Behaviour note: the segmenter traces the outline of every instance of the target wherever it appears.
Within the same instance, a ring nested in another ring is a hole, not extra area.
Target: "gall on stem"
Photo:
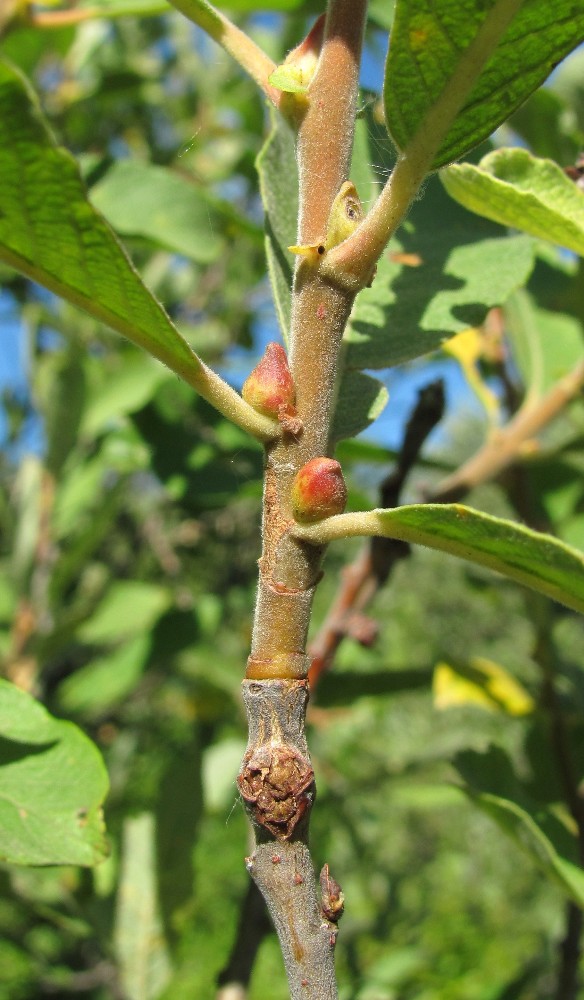
[[[347,501],[347,490],[339,461],[325,457],[318,457],[309,461],[299,470],[292,484],[292,509],[295,520],[301,523],[310,524],[343,512]]]
[[[278,344],[272,341],[267,346],[262,358],[244,383],[242,390],[243,399],[257,411],[266,416],[276,418],[286,432],[298,436],[302,430],[302,422],[298,416],[295,404],[296,400],[296,393],[285,350]]]
[[[342,185],[332,204],[327,225],[327,232],[321,243],[289,246],[288,250],[293,253],[304,257],[317,263],[324,254],[348,238],[355,230],[362,220],[363,216],[362,206],[355,185],[350,181],[345,181]]]

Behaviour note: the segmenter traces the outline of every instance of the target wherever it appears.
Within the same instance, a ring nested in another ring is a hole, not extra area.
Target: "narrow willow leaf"
[[[194,387],[228,417],[259,436],[273,436],[274,424],[257,414],[223,380],[204,365],[177,331],[161,306],[147,289],[112,231],[88,200],[75,163],[68,152],[57,146],[42,116],[36,97],[18,71],[5,62],[0,62],[0,259],[97,318],[151,353]]]
[[[532,713],[536,705],[528,691],[501,665],[484,657],[474,657],[467,663],[452,664],[441,661],[435,667],[433,682],[434,707],[440,710],[445,710],[463,705],[475,705],[492,712],[503,712],[513,716],[519,716]]]
[[[536,532],[517,523],[488,515],[460,504],[426,504],[399,507],[392,509],[342,514],[308,527],[295,526],[294,535],[318,545],[349,536],[378,536],[398,539],[440,550],[494,570],[573,609],[584,613],[584,554],[548,535]]]
[[[461,788],[468,798],[499,825],[521,848],[547,877],[556,884],[580,907],[584,907],[584,873],[577,865],[561,857],[531,815],[514,802],[488,793],[478,793],[471,789]]]
[[[288,344],[291,310],[291,295],[294,259],[287,248],[296,242],[296,235],[298,208],[298,191],[294,132],[284,118],[272,111],[272,128],[257,159],[260,188],[265,214],[265,229],[267,264],[279,323],[284,341]]]
[[[384,97],[388,130],[399,150],[404,153],[423,129],[432,141],[432,130],[438,130],[439,147],[430,166],[435,169],[458,158],[486,137],[517,108],[547,77],[555,65],[584,39],[584,7],[572,0],[489,0],[441,0],[440,5],[428,0],[397,0],[385,79]],[[475,71],[481,74],[468,91],[468,78],[475,77]]]
[[[123,835],[123,851],[114,934],[114,944],[122,987],[129,1000],[156,1000],[169,982],[172,972],[170,957],[164,934],[158,898],[155,820],[151,813],[143,813],[125,820]]]
[[[102,806],[108,787],[107,773],[99,752],[92,742],[72,723],[55,719],[37,701],[4,680],[0,680],[0,858],[10,863],[40,865],[58,865],[71,864],[91,866],[104,859],[107,853],[103,827]]]
[[[448,193],[467,209],[494,221],[526,232],[532,235],[558,244],[579,254],[584,255],[584,193],[553,160],[535,158],[529,151],[522,149],[500,149],[489,154],[481,160],[478,166],[467,164],[454,165],[441,172],[440,177]]]

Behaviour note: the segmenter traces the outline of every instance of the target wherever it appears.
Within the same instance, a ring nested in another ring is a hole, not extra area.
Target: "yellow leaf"
[[[435,668],[433,682],[434,705],[437,709],[442,710],[462,705],[472,704],[489,711],[500,711],[515,716],[527,715],[534,710],[535,704],[530,694],[517,680],[500,665],[486,658],[473,657],[467,665],[453,666],[445,662],[439,662]]]
[[[481,329],[469,328],[451,338],[443,345],[443,349],[457,360],[463,370],[466,380],[485,408],[490,420],[494,422],[497,417],[499,409],[499,404],[496,396],[483,380],[478,367],[478,363],[484,352],[484,335]]]

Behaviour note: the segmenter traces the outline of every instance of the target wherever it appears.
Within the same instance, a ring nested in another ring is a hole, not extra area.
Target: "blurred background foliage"
[[[233,784],[246,738],[239,687],[249,646],[259,540],[262,450],[157,364],[88,318],[5,269],[2,276],[3,332],[22,368],[3,388],[4,446],[0,461],[0,646],[4,677],[39,698],[55,717],[76,722],[100,747],[112,782],[106,812],[110,856],[96,868],[1,866],[0,1000],[34,1000],[46,996],[116,1000],[212,998],[232,944],[245,886],[246,822]],[[566,914],[583,902],[573,798],[584,776],[584,625],[578,616],[436,553],[417,551],[400,563],[370,609],[381,630],[372,647],[347,638],[311,701],[309,732],[319,790],[312,831],[316,864],[330,863],[348,901],[337,948],[342,1000],[541,1000],[555,996]],[[107,17],[67,26],[52,5],[6,23],[0,49],[32,79],[57,136],[77,156],[96,205],[116,225],[139,269],[193,347],[237,382],[276,330],[265,273],[261,206],[254,164],[267,130],[264,102],[228,59],[163,3],[132,2],[138,17],[115,17],[133,5],[100,0]],[[505,421],[532,387],[549,387],[582,357],[583,271],[572,257],[539,243],[529,285],[479,333],[473,362],[458,351],[471,388],[454,379],[445,417],[408,482],[406,500],[417,499],[477,448],[496,419]],[[584,408],[576,399],[514,468],[469,496],[469,502],[489,512],[519,517],[584,548]],[[525,144],[565,166],[574,163],[584,143],[583,52],[561,67],[549,88],[534,95],[495,139]],[[390,431],[340,445],[354,507],[376,504],[409,411],[406,405]],[[278,60],[298,40],[321,4],[283,0],[262,17],[243,0],[235,14]],[[250,987],[249,1000],[285,1000],[287,989],[277,943],[273,934],[263,940]],[[316,604],[315,633],[334,598],[343,567],[360,549],[351,543],[331,550]],[[375,2],[366,60],[368,100],[392,6]],[[404,367],[396,379],[419,386],[437,377],[444,354]],[[519,809],[521,848],[492,820],[502,800]],[[372,125],[363,171],[383,171],[387,153]],[[525,817],[548,839],[531,843]]]

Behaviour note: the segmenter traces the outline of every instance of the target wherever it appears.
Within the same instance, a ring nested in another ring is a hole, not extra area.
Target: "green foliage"
[[[441,173],[441,178],[449,194],[470,210],[504,225],[525,231],[536,237],[554,242],[579,254],[584,254],[584,200],[581,192],[555,162],[535,158],[525,149],[504,149],[488,154],[477,167],[470,164],[453,165]]]
[[[405,152],[427,123],[432,121],[436,99],[443,96],[450,81],[460,72],[462,81],[485,47],[490,56],[477,82],[464,99],[460,112],[444,137],[431,166],[436,169],[460,157],[490,135],[549,75],[550,68],[580,43],[584,32],[584,13],[570,0],[560,0],[551,7],[545,0],[528,0],[527,4],[514,0],[492,0],[489,4],[448,0],[437,7],[430,2],[414,3],[398,0],[386,68],[384,96],[388,129],[398,149]],[[481,37],[481,45],[470,48],[476,37]],[[465,66],[465,56],[472,61]]]
[[[460,504],[429,504],[402,506],[394,509],[344,514],[314,526],[296,528],[295,533],[302,539],[325,543],[337,538],[361,535],[392,538],[436,548],[488,567],[576,610],[584,612],[584,560],[581,552],[565,545],[554,538],[531,530],[511,521],[479,512]]]
[[[0,198],[4,258],[90,310],[91,316],[39,293],[6,265],[1,275],[28,329],[30,404],[44,421],[46,454],[23,457],[17,422],[27,414],[14,400],[11,448],[0,460],[0,648],[5,676],[39,700],[3,682],[0,691],[1,736],[0,799],[11,812],[0,880],[0,1000],[34,1000],[43,995],[172,1000],[211,997],[231,946],[245,884],[245,823],[233,783],[245,738],[238,690],[249,643],[259,538],[262,450],[167,370],[111,335],[101,322],[130,324],[183,364],[192,348],[217,367],[233,365],[231,347],[247,347],[265,302],[265,264],[258,249],[258,160],[270,273],[279,321],[286,333],[296,210],[291,134],[280,120],[266,141],[261,101],[228,61],[207,50],[176,15],[126,21],[129,0],[98,4],[112,20],[45,32],[17,24],[3,37],[3,50],[35,82],[50,129],[79,156],[91,194],[86,198],[71,157],[50,140],[35,97],[13,69],[3,71],[10,103],[0,153],[13,196]],[[348,1000],[542,1000],[550,995],[567,901],[582,899],[582,876],[553,733],[559,717],[576,780],[582,779],[583,619],[482,570],[419,547],[400,563],[370,609],[381,630],[373,647],[347,636],[312,699],[309,734],[319,785],[313,837],[319,865],[328,860],[348,899],[337,946],[341,997]],[[358,299],[344,345],[335,438],[366,428],[385,402],[385,390],[363,371],[421,358],[453,334],[496,317],[505,339],[483,335],[476,375],[498,389],[502,421],[527,399],[535,402],[581,362],[583,273],[577,262],[526,235],[515,236],[452,201],[435,178],[381,259],[376,280]],[[560,541],[584,550],[583,401],[576,397],[502,481],[471,493],[473,540],[491,553],[496,539],[506,558],[520,539],[521,572],[544,576],[581,607],[581,558]],[[391,516],[449,532],[458,524],[452,511],[420,511],[416,502],[485,441],[491,428],[452,398],[439,436],[410,476],[403,499],[417,505]],[[460,664],[460,676],[471,676],[475,657],[488,658],[527,692],[534,708],[520,716],[468,702],[440,709],[432,684],[438,663]],[[535,93],[511,122],[537,156],[575,157],[581,144],[576,86]],[[354,509],[380,504],[379,483],[394,467],[395,455],[380,444],[345,441],[339,449]],[[523,101],[546,59],[559,59],[558,33],[582,32],[580,13],[528,36],[523,18],[544,16],[550,5],[527,3],[504,50],[515,73],[524,36],[538,41],[531,76],[511,82]],[[351,176],[367,204],[394,161],[372,105],[361,120]],[[288,996],[278,947],[272,934],[262,944],[249,991],[250,1000]],[[402,136],[408,143],[436,90],[414,85],[409,69],[386,99],[411,111]],[[311,6],[283,0],[264,7],[293,12],[267,40],[276,61],[301,37]],[[317,599],[314,630],[327,618],[344,567],[357,548],[332,548]],[[98,239],[109,283],[88,286],[84,240]],[[98,815],[106,784],[103,766],[82,729],[95,741],[110,774],[106,846]],[[13,825],[15,794],[38,835],[25,840],[22,816]],[[33,196],[31,173],[48,167],[41,200]],[[480,104],[476,128],[491,130],[496,113]],[[373,3],[374,23],[389,25],[391,4]],[[504,527],[515,518],[561,539],[543,542],[529,527]],[[166,5],[131,0],[137,14],[158,14]],[[88,866],[105,855],[94,869],[21,867],[19,863]],[[474,117],[464,122],[464,143],[477,136]],[[132,285],[130,300],[116,294],[122,280]],[[113,233],[128,241],[136,271]],[[241,17],[258,5],[232,2]],[[458,19],[469,5],[449,5]],[[453,131],[443,154],[462,138]]]
[[[0,66],[0,111],[2,159],[0,166],[0,195],[3,207],[0,223],[0,258],[110,325],[176,369],[197,376],[201,364],[142,283],[112,232],[92,209],[86,197],[76,166],[70,156],[56,146],[43,120],[34,95],[17,72],[5,63]]]
[[[44,708],[28,695],[2,680],[0,687],[0,855],[4,861],[39,865],[50,864],[96,865],[107,853],[103,827],[102,804],[107,791],[107,775],[100,756],[91,741],[73,724],[52,718]]]
[[[365,289],[358,298],[345,338],[348,342],[347,363],[350,367],[382,368],[402,363],[435,350],[451,335],[483,321],[489,308],[505,302],[512,291],[525,283],[533,266],[533,244],[526,236],[509,237],[500,227],[487,223],[466,211],[457,209],[445,196],[436,180],[430,180],[423,199],[415,204],[405,225],[391,242],[378,267],[378,274],[370,289]]]

